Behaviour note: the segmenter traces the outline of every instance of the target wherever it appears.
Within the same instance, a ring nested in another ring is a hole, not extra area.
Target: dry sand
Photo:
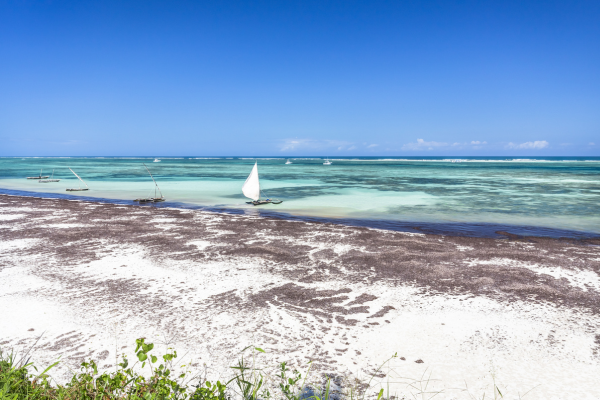
[[[246,345],[255,344],[267,352],[258,358],[261,365],[276,366],[277,361],[288,361],[299,368],[314,359],[314,376],[325,373],[361,380],[395,352],[399,355],[384,370],[399,397],[413,398],[423,374],[431,378],[427,399],[437,392],[436,399],[468,399],[492,396],[492,376],[507,399],[518,398],[531,389],[524,399],[600,399],[600,242],[527,238],[488,239],[412,234],[335,225],[220,214],[197,211],[0,195],[0,346],[3,350],[28,348],[43,333],[33,352],[32,360],[42,367],[62,357],[52,376],[61,383],[84,358],[95,358],[104,369],[114,368],[116,356],[125,353],[132,359],[135,338],[146,337],[161,350],[169,343],[179,351],[180,362],[199,372],[207,364],[209,376],[224,376]]]

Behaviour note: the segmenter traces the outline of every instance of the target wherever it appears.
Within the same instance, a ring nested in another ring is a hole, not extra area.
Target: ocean
[[[521,158],[499,157],[416,157],[412,158],[374,157],[332,158],[332,165],[323,165],[324,158],[312,157],[289,158],[292,164],[285,165],[286,158],[276,157],[243,158],[237,157],[166,157],[154,162],[154,157],[22,158],[0,158],[0,193],[33,196],[106,201],[132,205],[134,198],[154,196],[154,185],[143,165],[147,165],[168,201],[147,206],[197,208],[215,211],[338,223],[414,232],[490,237],[501,237],[506,232],[517,235],[579,238],[600,237],[600,157],[535,157]],[[242,194],[241,187],[255,162],[257,162],[263,194],[267,197],[282,199],[283,203],[276,205],[252,206]],[[67,167],[72,168],[89,186],[90,190],[83,192],[66,192],[66,188],[79,187],[79,182]],[[25,179],[39,174],[41,168],[45,176],[53,174],[61,182],[45,183]]]

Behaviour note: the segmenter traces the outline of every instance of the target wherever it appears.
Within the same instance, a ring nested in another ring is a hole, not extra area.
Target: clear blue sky
[[[287,1],[30,1],[0,1],[0,156],[85,155],[249,155],[327,155],[600,155],[600,1]]]

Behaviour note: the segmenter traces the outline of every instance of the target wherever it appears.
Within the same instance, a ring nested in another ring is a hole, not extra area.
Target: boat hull
[[[133,200],[134,202],[143,203],[163,202],[167,199],[161,198],[144,198],[142,199],[137,199]]]
[[[248,204],[252,204],[255,206],[270,204],[280,204],[283,202],[280,200],[258,200],[256,201],[248,202]]]

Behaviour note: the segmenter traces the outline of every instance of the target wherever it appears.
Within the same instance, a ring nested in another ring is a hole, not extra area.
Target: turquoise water
[[[500,158],[464,158],[459,162],[441,158],[416,159],[368,158],[332,159],[334,165],[324,166],[321,158],[292,158],[293,165],[285,165],[284,158],[162,158],[160,163],[151,161],[155,158],[0,158],[0,188],[3,193],[45,193],[49,196],[79,196],[128,201],[153,194],[153,184],[142,164],[146,163],[154,175],[170,205],[197,206],[247,212],[276,213],[289,217],[303,217],[350,221],[363,221],[366,225],[402,228],[421,227],[427,230],[442,226],[445,231],[474,229],[478,226],[490,226],[492,230],[506,226],[531,233],[546,233],[552,236],[571,235],[557,230],[600,234],[600,158],[553,157],[520,159]],[[255,207],[247,204],[240,189],[257,159],[262,188],[267,195],[283,200],[283,204]],[[64,189],[80,185],[67,167],[71,167],[89,184],[90,191],[67,193]],[[41,167],[48,176],[54,168],[54,177],[62,180],[57,183],[41,183],[24,177],[38,175]]]

